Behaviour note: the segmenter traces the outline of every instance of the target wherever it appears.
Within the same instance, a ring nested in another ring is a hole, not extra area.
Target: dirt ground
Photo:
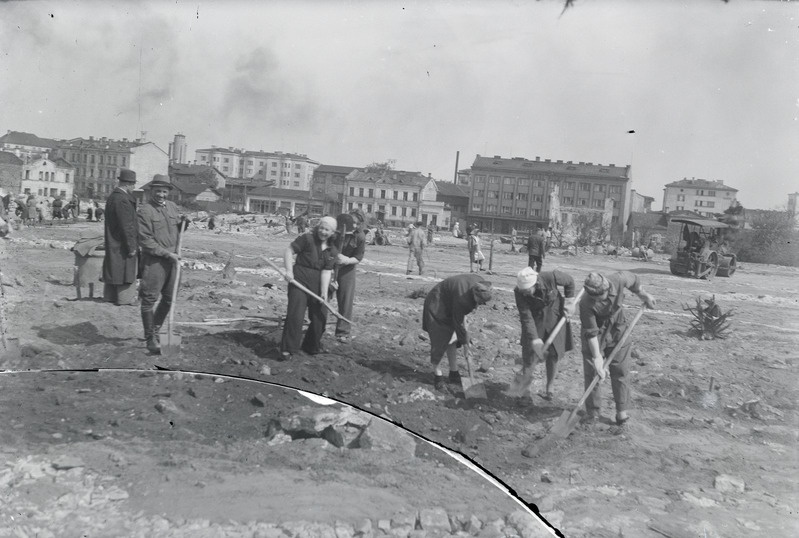
[[[405,278],[407,251],[399,246],[369,247],[358,272],[353,342],[339,345],[328,332],[324,340],[329,352],[304,361],[278,362],[275,350],[281,331],[275,319],[286,313],[285,281],[254,256],[265,255],[278,263],[290,238],[265,228],[213,232],[192,227],[185,238],[184,275],[175,315],[184,342],[179,356],[151,356],[144,348],[138,309],[89,300],[73,301],[71,246],[77,238],[103,232],[98,223],[19,230],[0,244],[10,336],[19,337],[24,357],[2,363],[4,369],[162,368],[252,378],[319,393],[388,418],[430,440],[464,454],[510,488],[565,536],[662,536],[683,537],[792,536],[799,532],[797,479],[799,326],[799,270],[747,263],[731,277],[703,281],[671,276],[666,258],[657,254],[651,262],[591,254],[565,255],[554,249],[544,261],[544,269],[561,268],[580,282],[590,270],[636,272],[659,303],[656,310],[646,312],[634,331],[633,408],[629,434],[615,436],[607,423],[580,429],[533,459],[522,456],[522,448],[539,442],[557,416],[573,407],[582,394],[582,369],[579,346],[562,360],[553,401],[539,398],[543,372],[538,370],[530,398],[511,398],[505,395],[520,355],[518,318],[512,296],[516,273],[527,261],[497,242],[493,259],[495,299],[470,316],[470,325],[482,368],[477,375],[487,388],[487,401],[466,401],[456,389],[446,395],[433,390],[428,357],[430,347],[421,328],[422,299],[408,298],[442,278],[469,270],[465,243],[444,235],[428,250],[425,276]],[[195,382],[210,388],[202,406],[226,411],[196,415],[184,429],[173,428],[154,404],[161,394],[180,394],[178,412],[190,412],[184,379],[171,372],[138,373],[10,374],[2,375],[2,449],[7,462],[64,450],[107,463],[95,452],[124,451],[129,509],[166,512],[165,505],[144,507],[147,493],[159,479],[170,500],[188,496],[186,484],[202,482],[205,501],[177,502],[169,511],[186,522],[201,517],[216,522],[262,520],[255,513],[276,515],[259,504],[252,474],[233,494],[232,478],[255,460],[268,481],[321,481],[312,465],[294,467],[286,461],[312,461],[338,476],[325,483],[360,491],[353,500],[373,499],[374,507],[339,509],[356,531],[361,518],[391,518],[398,506],[418,511],[426,507],[479,514],[484,533],[525,534],[506,523],[514,507],[487,498],[481,482],[471,493],[466,471],[429,451],[416,454],[416,476],[387,456],[381,463],[330,455],[319,464],[319,447],[298,449],[292,457],[262,451],[265,417],[253,428],[252,382],[211,384],[208,376]],[[682,309],[701,295],[734,312],[729,339],[702,341],[689,333],[690,316]],[[238,502],[249,495],[242,509],[226,515],[213,504],[219,497]],[[613,416],[610,388],[603,392],[605,415]],[[233,319],[248,317],[246,321],[208,324],[208,318]],[[100,475],[121,473],[116,469],[95,468]],[[92,401],[74,401],[84,388]],[[707,395],[711,377],[715,380],[712,398]],[[626,303],[637,308],[634,295]]]

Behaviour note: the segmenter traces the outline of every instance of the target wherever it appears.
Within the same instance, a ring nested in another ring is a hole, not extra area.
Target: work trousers
[[[320,302],[311,298],[304,292],[295,286],[289,284],[288,291],[288,304],[286,317],[283,330],[281,345],[281,351],[293,354],[300,350],[310,354],[319,353],[322,336],[325,330],[327,312]],[[303,324],[307,310],[310,323],[303,339]]]
[[[338,311],[342,316],[348,319],[352,320],[353,305],[356,286],[355,272],[354,268],[346,272],[339,272],[337,278],[338,288],[336,292]],[[338,319],[336,329],[336,335],[349,335],[351,330],[350,324],[340,319]]]
[[[144,257],[140,290],[141,312],[145,313],[153,310],[157,301],[158,303],[154,318],[154,326],[161,327],[172,305],[172,296],[177,270],[177,264],[167,257]]]
[[[539,273],[541,272],[541,269],[543,260],[543,256],[539,256],[530,255],[528,258],[528,265]]]
[[[630,401],[630,390],[628,378],[629,372],[629,356],[633,345],[628,341],[620,350],[609,366],[612,390],[617,414],[628,409]],[[584,379],[584,388],[587,389],[595,375],[592,358],[587,340],[583,337],[582,339]],[[598,382],[594,389],[589,395],[585,403],[586,411],[598,414],[601,407],[601,382]],[[605,359],[614,350],[611,346],[603,351]]]
[[[413,271],[414,261],[415,257],[415,262],[418,267],[419,273],[421,275],[424,269],[423,248],[419,247],[411,247],[409,250],[409,254],[407,266],[407,272],[409,273]]]
[[[523,337],[521,342],[522,346],[522,361],[525,368],[529,368],[535,365],[538,359],[534,352],[531,338],[525,338]],[[551,366],[557,363],[559,357],[554,345],[551,345],[547,350],[545,354],[545,362]]]

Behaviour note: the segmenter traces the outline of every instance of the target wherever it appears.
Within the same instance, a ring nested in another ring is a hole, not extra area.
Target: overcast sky
[[[191,159],[196,149],[213,145],[303,153],[323,164],[358,166],[394,158],[398,169],[419,171],[447,181],[453,178],[456,151],[460,151],[460,168],[468,168],[478,154],[633,165],[633,188],[662,204],[662,185],[688,176],[721,181],[739,190],[738,199],[748,208],[784,207],[789,192],[799,191],[799,14],[797,3],[773,1],[669,0],[578,0],[563,15],[563,1],[387,1],[89,2],[90,1],[0,3],[0,131],[17,130],[52,138],[94,137],[137,138],[140,130],[165,150],[177,131],[186,135]]]

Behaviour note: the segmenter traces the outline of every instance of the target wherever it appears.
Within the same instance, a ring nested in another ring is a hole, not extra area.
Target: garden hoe
[[[522,372],[518,372],[514,377],[506,393],[510,397],[520,397],[524,395],[532,383],[533,379],[533,364],[526,375]],[[565,314],[558,322],[544,344],[542,354],[542,360],[545,360],[546,353],[549,348],[568,319]],[[575,305],[578,305],[584,291],[583,287],[575,298]]]
[[[169,357],[179,354],[181,349],[181,336],[173,334],[174,318],[174,313],[176,309],[176,304],[177,294],[180,283],[181,267],[179,259],[176,263],[175,279],[172,294],[171,307],[168,316],[167,326],[166,343],[161,342],[161,355]],[[182,241],[184,232],[183,227],[181,222],[181,229],[178,235],[177,254],[180,258]]]
[[[3,275],[0,271],[0,360],[15,360],[21,358],[21,353],[19,347],[17,338],[8,337],[6,333],[7,328],[5,314],[5,297],[3,285]]]
[[[535,457],[551,445],[555,440],[566,438],[575,428],[579,420],[578,410],[583,406],[586,400],[600,380],[599,374],[595,374],[594,378],[583,394],[576,406],[572,411],[564,411],[561,415],[555,422],[545,438],[541,441],[532,446],[525,448],[521,453],[527,457]],[[641,306],[632,321],[628,326],[611,353],[606,359],[603,365],[603,369],[607,369],[610,364],[617,354],[623,347],[636,324],[647,307]]]

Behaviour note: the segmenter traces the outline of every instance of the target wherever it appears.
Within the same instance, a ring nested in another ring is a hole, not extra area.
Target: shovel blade
[[[505,394],[510,397],[521,397],[528,393],[530,387],[533,381],[532,371],[531,373],[527,374],[520,372],[516,374],[510,384],[508,389]]]
[[[564,411],[555,422],[550,430],[548,435],[554,438],[565,438],[574,431],[579,421],[579,415],[573,411]]]
[[[487,394],[484,385],[481,383],[475,383],[471,380],[467,378],[461,378],[462,388],[464,395],[466,399],[487,399]]]
[[[165,336],[161,338],[161,345],[160,347],[162,356],[173,356],[179,354],[181,350],[182,339],[180,335],[171,334],[171,338],[169,335],[162,335]]]

